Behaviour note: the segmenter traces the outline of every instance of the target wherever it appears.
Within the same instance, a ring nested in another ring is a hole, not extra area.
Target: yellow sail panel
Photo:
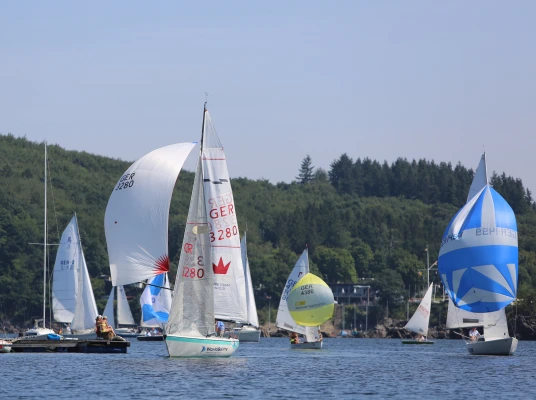
[[[305,326],[318,326],[330,319],[333,315],[334,305],[334,297],[332,292],[328,285],[320,278],[310,273],[301,278],[296,284],[290,293],[287,299],[288,308],[292,317],[297,324]]]

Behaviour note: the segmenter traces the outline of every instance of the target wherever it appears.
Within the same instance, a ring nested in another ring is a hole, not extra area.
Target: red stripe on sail
[[[170,264],[168,255],[164,255],[160,257],[156,260],[156,264],[157,270],[156,269],[157,275],[162,273],[169,272],[170,267],[169,266]]]

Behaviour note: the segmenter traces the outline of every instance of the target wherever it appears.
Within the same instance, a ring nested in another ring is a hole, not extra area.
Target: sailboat
[[[407,323],[404,328],[409,331],[419,334],[421,339],[411,340],[402,340],[402,344],[434,344],[434,342],[427,339],[428,333],[430,314],[433,283],[431,283],[426,293],[412,317]]]
[[[140,302],[142,314],[140,324],[144,329],[153,328],[162,328],[168,322],[172,299],[169,282],[167,274],[159,274],[149,280],[140,298]],[[137,340],[148,341],[146,340],[154,341],[163,340],[163,334],[150,334],[137,336]]]
[[[45,141],[44,145],[45,149],[44,166],[44,239],[43,248],[44,252],[43,269],[43,318],[34,320],[34,327],[26,331],[25,336],[46,337],[49,335],[55,335],[55,332],[51,329],[46,328],[45,320],[46,312],[46,280],[47,258],[47,144]],[[39,326],[39,322],[42,322],[42,327]]]
[[[165,341],[170,357],[230,357],[240,345],[238,339],[215,336],[215,318],[234,320],[239,317],[245,322],[247,313],[245,309],[238,313],[241,308],[235,292],[245,291],[244,283],[235,281],[240,274],[234,267],[238,260],[241,268],[238,228],[223,149],[215,132],[212,128],[211,119],[205,104],[203,114],[201,146],[196,171],[173,296],[172,304],[168,322],[165,329]],[[215,292],[224,293],[217,296]]]
[[[112,287],[110,294],[103,313],[108,319],[108,324],[113,327],[116,334],[125,337],[134,337],[139,334],[137,330],[133,328],[136,324],[129,306],[123,286]],[[117,308],[116,319],[114,315],[114,292],[117,291]],[[124,325],[130,326],[130,328],[122,326]]]
[[[468,353],[476,355],[512,355],[517,348],[518,340],[509,335],[504,307],[515,300],[518,280],[518,243],[516,218],[513,211],[506,201],[488,184],[485,153],[483,154],[471,186],[466,204],[452,219],[444,233],[438,263],[441,278],[449,295],[449,308],[447,316],[447,329],[483,326],[484,334],[475,341],[465,341]]]
[[[234,336],[238,337],[240,342],[259,342],[261,333],[259,326],[258,317],[254,295],[253,287],[247,254],[247,246],[246,235],[245,233],[241,241],[241,247],[243,267],[244,271],[246,292],[247,312],[247,324],[234,328],[231,333]]]
[[[95,320],[98,314],[90,278],[81,244],[76,213],[62,234],[55,262],[52,286],[52,307],[55,321],[63,324],[70,325],[71,335],[64,332],[64,336],[95,336]]]
[[[196,143],[179,143],[157,149],[140,158],[127,169],[115,186],[108,202],[105,215],[105,231],[109,256],[112,285],[118,287],[118,310],[117,321],[119,325],[135,325],[122,285],[138,283],[162,274],[166,274],[169,270],[168,239],[168,227],[170,203],[175,183],[186,159]],[[104,315],[113,316],[113,288]],[[116,333],[123,336],[136,335],[130,328],[125,331],[116,328]]]
[[[281,297],[276,320],[276,327],[305,336],[305,342],[291,344],[291,349],[321,349],[323,342],[319,334],[320,325],[333,317],[334,299],[331,289],[319,278],[309,272],[308,250],[306,248],[298,260],[286,281]],[[312,304],[315,308],[309,308]]]

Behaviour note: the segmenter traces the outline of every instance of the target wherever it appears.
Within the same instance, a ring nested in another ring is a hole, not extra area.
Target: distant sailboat
[[[334,300],[332,291],[322,280],[309,272],[308,250],[306,249],[298,260],[286,281],[281,297],[276,320],[276,327],[305,336],[306,342],[291,344],[292,349],[321,349],[323,341],[319,337],[320,325],[333,317]]]
[[[103,313],[108,319],[108,325],[114,327],[117,335],[128,337],[131,336],[137,336],[138,332],[132,328],[136,324],[129,306],[123,286],[117,286],[117,288],[113,287],[111,291]],[[115,318],[114,311],[114,293],[116,288],[117,290],[117,312]],[[130,327],[131,328],[125,327],[125,325]]]
[[[422,335],[417,340],[402,340],[402,344],[434,344],[434,342],[427,339],[428,334],[431,305],[433,282],[429,287],[426,293],[412,317],[407,323],[404,328],[410,331]]]
[[[230,190],[229,180],[224,162],[214,165],[221,157],[225,161],[223,150],[215,132],[207,129],[212,123],[205,103],[203,115],[201,147],[199,155],[184,236],[168,323],[165,329],[166,334],[165,341],[170,357],[230,357],[240,345],[237,339],[220,337],[215,336],[215,318],[233,319],[239,315],[235,312],[238,308],[235,290],[246,290],[231,278],[238,272],[233,268],[237,262],[241,268],[239,243],[234,244],[238,231],[234,211],[234,202]],[[217,297],[214,292],[216,288],[225,294]],[[243,310],[241,320],[246,321],[246,311]],[[226,275],[216,281],[215,274]],[[225,301],[225,307],[220,307],[219,303]],[[238,252],[238,258],[233,256]],[[220,314],[215,311],[218,307]]]
[[[44,253],[43,268],[43,318],[34,320],[34,326],[25,333],[26,336],[47,336],[50,334],[55,335],[55,333],[52,329],[46,328],[46,281],[47,259],[47,144],[45,141],[44,146],[45,150],[44,163],[44,238],[43,249]],[[38,326],[39,322],[42,322],[42,327]]]
[[[485,334],[476,341],[467,342],[468,353],[478,355],[509,355],[514,353],[518,343],[517,339],[509,336],[504,308],[516,298],[518,272],[518,248],[517,225],[514,213],[506,201],[488,184],[485,153],[481,159],[470,189],[467,203],[454,217],[444,233],[438,263],[440,275],[450,298],[447,320],[447,329],[482,326]]]
[[[261,332],[259,328],[259,323],[251,276],[247,254],[247,246],[246,235],[245,233],[241,241],[241,245],[242,259],[244,271],[246,292],[247,312],[247,324],[243,325],[232,330],[232,334],[238,337],[240,342],[259,342]]]
[[[55,321],[65,324],[70,324],[71,335],[64,332],[65,336],[95,335],[95,320],[98,314],[92,287],[80,239],[77,219],[75,214],[62,234],[55,262],[52,286],[52,307]]]
[[[142,314],[140,326],[148,328],[162,328],[162,326],[168,322],[172,299],[169,282],[167,274],[159,274],[149,280],[140,298],[140,302]]]

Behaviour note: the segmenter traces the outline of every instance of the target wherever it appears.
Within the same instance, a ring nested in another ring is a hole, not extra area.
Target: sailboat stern
[[[239,345],[239,340],[232,338],[210,337],[193,337],[183,336],[167,335],[165,341],[168,351],[170,357],[230,357],[237,349]]]
[[[516,351],[518,343],[518,339],[511,337],[506,338],[502,338],[489,340],[479,340],[475,342],[471,342],[467,343],[467,349],[470,355],[502,355],[506,356],[511,355]]]

